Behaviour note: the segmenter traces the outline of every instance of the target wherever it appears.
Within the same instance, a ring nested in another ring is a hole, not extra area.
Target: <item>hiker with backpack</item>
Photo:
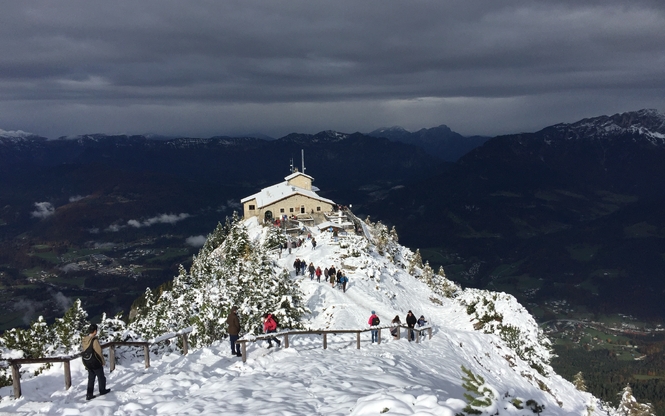
[[[264,331],[266,334],[275,333],[277,329],[278,324],[276,318],[274,318],[272,314],[266,313],[264,315]],[[269,343],[268,348],[272,348],[272,341],[274,340],[277,344],[278,347],[281,346],[281,342],[276,337],[272,336],[267,339]]]
[[[296,276],[298,276],[300,272],[301,262],[302,261],[298,258],[296,258],[293,265],[294,267]]]
[[[93,393],[94,389],[95,377],[98,381],[99,391],[100,396],[108,393],[112,390],[106,388],[106,379],[104,373],[105,360],[102,351],[97,335],[98,327],[96,324],[91,324],[88,330],[89,335],[83,338],[82,343],[83,352],[82,357],[83,364],[88,372],[88,380],[86,400],[90,400],[95,397]]]
[[[368,324],[372,327],[378,326],[380,324],[380,320],[375,311],[371,310],[371,315],[368,321]],[[377,342],[378,342],[378,330],[374,329],[371,332],[372,339],[372,343]]]
[[[237,306],[233,306],[226,321],[228,325],[228,330],[231,347],[231,353],[236,356],[241,357],[242,355],[239,344],[236,343],[239,338],[240,326],[239,319],[237,313]]]
[[[415,326],[417,322],[417,320],[415,316],[410,309],[407,314],[406,321],[407,325],[409,329],[409,340],[411,341],[415,340],[415,331],[412,330]]]
[[[321,268],[317,266],[316,270],[315,271],[316,279],[317,277],[317,282],[320,283],[320,281],[322,273]]]

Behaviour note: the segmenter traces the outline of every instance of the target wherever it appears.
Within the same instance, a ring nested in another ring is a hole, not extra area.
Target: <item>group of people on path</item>
[[[417,319],[410,309],[406,317],[406,323],[409,329],[409,340],[411,341],[415,340],[415,332],[413,329],[415,326],[422,327],[428,324],[427,319],[426,321],[423,314]],[[399,315],[396,315],[391,322],[393,327],[390,330],[391,334],[394,338],[398,338],[400,325],[402,324]],[[380,323],[380,319],[372,309],[368,324],[371,326],[378,326]],[[372,336],[372,343],[373,343],[378,341],[378,330],[371,330]],[[424,336],[424,332],[420,335]]]
[[[305,272],[309,273],[310,280],[313,281],[316,277],[317,282],[321,283],[321,278],[323,275],[324,280],[330,283],[332,287],[336,286],[345,293],[347,285],[349,280],[343,269],[337,270],[333,264],[330,268],[324,268],[323,272],[319,266],[314,266],[313,262],[310,262],[308,266],[306,261],[297,257],[293,264],[296,276],[301,275],[305,276]]]

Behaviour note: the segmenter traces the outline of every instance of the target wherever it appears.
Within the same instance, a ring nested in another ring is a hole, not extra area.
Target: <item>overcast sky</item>
[[[497,0],[477,1],[295,1],[19,1],[3,2],[0,14],[0,129],[28,131],[48,137],[92,133],[164,134],[202,137],[256,133],[280,137],[291,132],[312,133],[330,129],[348,133],[398,125],[412,131],[444,124],[463,134],[492,135],[535,130],[560,122],[573,122],[585,117],[649,108],[665,111],[665,1],[572,0],[568,1]]]

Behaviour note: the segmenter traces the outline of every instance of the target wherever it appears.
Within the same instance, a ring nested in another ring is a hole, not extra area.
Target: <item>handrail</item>
[[[182,341],[183,356],[188,354],[188,335],[192,332],[194,328],[190,326],[179,331],[165,334],[150,341],[112,341],[99,345],[103,349],[109,348],[109,364],[111,373],[115,368],[115,348],[118,346],[143,346],[145,359],[145,368],[150,368],[149,346],[177,337],[181,337]],[[9,363],[12,368],[12,378],[13,382],[14,398],[17,399],[21,397],[20,374],[19,370],[21,364],[57,363],[62,362],[64,367],[65,387],[68,390],[71,386],[71,380],[70,361],[82,356],[82,352],[71,355],[40,358],[10,359],[4,359]]]
[[[360,350],[360,334],[364,332],[373,331],[378,331],[378,344],[381,343],[381,329],[407,328],[407,339],[412,340],[408,336],[408,331],[411,330],[415,332],[415,342],[420,344],[421,333],[426,330],[430,340],[432,337],[432,328],[430,325],[414,328],[410,328],[406,325],[401,324],[399,325],[393,325],[373,326],[363,329],[337,329],[315,330],[311,329],[305,330],[295,330],[283,331],[256,336],[252,335],[246,335],[235,342],[241,346],[242,361],[246,363],[247,355],[246,347],[248,342],[254,342],[267,339],[271,339],[277,336],[284,336],[284,347],[289,349],[289,335],[323,335],[323,349],[327,349],[327,334],[350,333],[356,333],[356,348]],[[398,329],[396,337],[399,341],[402,332]]]

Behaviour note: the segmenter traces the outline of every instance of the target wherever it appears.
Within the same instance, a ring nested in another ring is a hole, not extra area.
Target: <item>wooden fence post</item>
[[[116,360],[115,357],[115,344],[112,344],[109,348],[109,362],[110,372],[113,372],[115,369]]]
[[[144,346],[145,364],[145,368],[149,368],[150,366],[150,361],[149,348],[149,344],[145,344]]]
[[[183,355],[187,355],[188,353],[188,334],[186,333],[184,333],[181,335],[182,339],[182,345]]]
[[[65,385],[66,389],[69,389],[71,386],[71,377],[70,362],[71,361],[67,360],[63,362],[64,369]]]
[[[323,349],[327,349],[327,334],[325,331],[323,334]]]
[[[417,330],[416,333],[416,342],[417,344],[420,343],[421,334],[421,330]]]
[[[287,332],[285,335],[284,333],[284,344],[285,344],[284,348],[289,348],[289,337]]]
[[[17,399],[21,397],[21,391],[19,366],[21,366],[17,363],[13,363],[11,364],[12,368],[12,374],[13,384],[14,398]]]
[[[379,346],[381,343],[381,332],[382,332],[380,328],[378,330],[378,341],[377,339]]]
[[[246,346],[247,342],[245,341],[243,342],[242,343],[241,351],[242,355],[242,359],[243,363],[246,362],[247,356]]]
[[[360,349],[360,338],[361,334],[359,330],[356,334],[357,335],[356,337],[357,349]]]
[[[428,329],[429,337],[430,340],[432,337],[432,329],[430,326]]]

